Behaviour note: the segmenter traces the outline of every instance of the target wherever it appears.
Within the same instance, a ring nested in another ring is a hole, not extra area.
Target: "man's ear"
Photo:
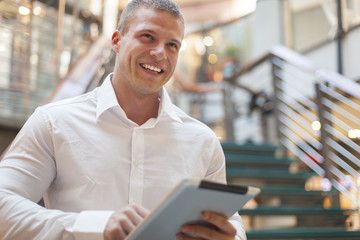
[[[112,38],[112,46],[113,52],[114,50],[117,54],[118,52],[120,47],[120,43],[119,42],[121,38],[121,33],[117,30],[113,33]]]

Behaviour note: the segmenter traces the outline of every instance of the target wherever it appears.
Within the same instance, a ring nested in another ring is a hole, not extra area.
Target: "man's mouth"
[[[152,66],[148,64],[140,64],[141,67],[147,70],[151,71],[155,73],[160,73],[164,72],[162,69]]]

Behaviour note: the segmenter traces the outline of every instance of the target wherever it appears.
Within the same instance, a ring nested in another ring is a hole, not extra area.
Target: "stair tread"
[[[300,172],[292,173],[285,169],[286,170],[276,169],[257,169],[241,168],[232,166],[228,166],[226,170],[228,178],[229,177],[246,177],[277,178],[282,178],[303,179],[307,179],[317,174],[310,172]]]
[[[360,236],[360,230],[348,230],[345,228],[287,228],[285,229],[280,229],[258,230],[251,230],[246,232],[248,239],[255,238],[260,238],[267,239],[275,237],[282,238],[309,237],[313,238],[314,237],[356,237]]]
[[[290,164],[295,162],[296,161],[286,158],[279,158],[274,156],[266,155],[257,155],[245,154],[229,153],[225,153],[225,158],[227,162],[249,162],[260,163],[277,164],[281,163],[286,164]]]
[[[259,194],[266,195],[275,195],[273,194],[280,195],[285,195],[283,194],[290,195],[315,195],[330,194],[334,194],[339,192],[336,190],[327,191],[317,190],[307,190],[303,187],[295,186],[263,186],[265,187],[261,187],[261,193]]]
[[[238,211],[240,215],[248,216],[251,218],[259,216],[261,218],[270,216],[275,217],[296,216],[297,223],[297,227],[282,229],[263,229],[247,231],[248,239],[339,239],[360,239],[360,230],[351,231],[344,228],[346,219],[352,214],[358,211],[354,209],[328,208],[322,207],[324,197],[334,194],[338,194],[337,190],[326,191],[316,190],[309,191],[305,189],[305,181],[318,174],[306,170],[295,172],[289,172],[290,165],[298,163],[298,160],[276,157],[276,151],[282,148],[280,146],[269,144],[260,144],[250,143],[240,144],[233,142],[224,142],[222,146],[225,154],[227,178],[231,181],[246,181],[261,188],[261,192],[257,199],[259,206],[253,209],[241,209]],[[279,207],[273,206],[274,202],[278,203]]]
[[[276,145],[270,144],[263,144],[249,143],[245,143],[241,144],[234,142],[222,142],[224,143],[221,143],[224,152],[229,151],[241,151],[239,152],[248,151],[257,151],[257,153],[264,152],[273,152],[280,148],[281,147]]]
[[[275,207],[263,207],[261,206],[253,209],[243,209],[239,210],[239,214],[242,215],[304,215],[331,214],[331,215],[336,214],[346,214],[348,215],[358,210],[350,209],[333,208],[311,207],[291,207],[287,206]]]

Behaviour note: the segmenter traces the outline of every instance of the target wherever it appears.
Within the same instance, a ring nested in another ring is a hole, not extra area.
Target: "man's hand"
[[[209,226],[203,225],[194,225],[186,224],[181,228],[181,233],[177,234],[177,240],[188,240],[197,239],[202,238],[200,239],[215,240],[234,240],[236,234],[236,230],[232,224],[228,220],[228,219],[223,216],[209,211],[205,211],[202,215],[203,220],[210,224]],[[210,227],[211,224],[214,227]],[[195,235],[197,237],[191,237]]]
[[[124,208],[114,212],[109,219],[105,228],[104,233],[104,240],[121,240],[125,238],[149,213],[149,211],[140,205],[136,204],[130,204]]]

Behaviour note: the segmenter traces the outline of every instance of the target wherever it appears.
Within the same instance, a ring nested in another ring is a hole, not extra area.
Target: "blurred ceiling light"
[[[92,13],[97,16],[101,16],[102,8],[102,0],[90,0],[89,8],[91,12]]]
[[[213,76],[214,80],[214,81],[219,82],[221,82],[223,79],[223,75],[221,71],[216,71]]]
[[[30,63],[33,65],[37,65],[38,64],[38,60],[39,58],[37,54],[34,54],[30,56]]]
[[[29,14],[30,13],[30,9],[26,7],[22,6],[20,6],[18,10],[18,11],[21,15],[25,15],[24,16]]]
[[[357,185],[359,188],[360,184],[360,177],[358,177],[357,180]]]
[[[184,40],[183,39],[181,46],[180,51],[184,51],[187,47],[187,42]]]
[[[2,38],[6,38],[6,39],[10,37],[10,34],[6,32],[2,32],[1,35]]]
[[[205,38],[204,36],[203,42],[205,46],[209,47],[213,45],[213,41],[212,37],[208,36],[206,36]]]
[[[82,12],[81,10],[81,15],[85,18],[90,18],[91,14],[91,12],[87,10],[83,10]]]
[[[197,41],[195,45],[196,52],[200,55],[204,55],[206,51],[206,49],[203,43],[204,42],[198,41]]]
[[[214,64],[217,63],[218,59],[217,55],[215,54],[210,54],[208,57],[208,61],[210,64]]]
[[[36,16],[40,15],[42,10],[40,6],[38,6],[34,8],[33,11],[34,15],[36,15]]]
[[[348,137],[352,139],[360,138],[360,129],[352,129],[348,131]]]
[[[256,4],[257,0],[234,0],[232,3],[232,16],[235,17],[240,17],[255,11],[256,7]]]
[[[4,45],[0,45],[0,52],[5,52],[6,51],[6,47]]]
[[[313,121],[312,124],[312,129],[315,131],[319,131],[321,128],[321,123],[318,121]]]

